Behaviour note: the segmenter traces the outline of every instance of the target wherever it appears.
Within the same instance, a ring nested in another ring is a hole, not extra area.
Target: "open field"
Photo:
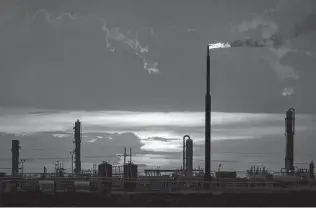
[[[232,193],[169,193],[150,193],[118,194],[113,194],[109,196],[93,193],[57,193],[54,195],[37,192],[16,192],[11,194],[7,193],[2,194],[1,199],[1,205],[4,206],[83,206],[248,206],[294,206],[316,206],[316,191],[293,191],[285,192],[264,193],[257,192],[249,193],[240,193],[236,192]]]

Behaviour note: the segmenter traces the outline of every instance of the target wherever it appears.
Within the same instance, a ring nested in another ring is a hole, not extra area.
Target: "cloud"
[[[66,134],[52,134],[52,136],[60,138],[63,138],[71,136],[72,135]]]
[[[316,19],[315,10],[314,12],[311,8],[316,5],[314,1],[304,1],[304,3],[295,0],[283,1],[278,1],[278,2],[275,8],[271,8],[266,10],[260,14],[256,14],[252,20],[248,21],[244,21],[232,27],[232,32],[235,33],[246,34],[250,35],[249,32],[258,30],[262,33],[260,38],[267,39],[271,39],[271,44],[267,49],[273,54],[268,59],[272,67],[281,81],[285,86],[281,94],[287,96],[295,93],[295,85],[289,83],[288,79],[299,80],[299,68],[293,66],[294,61],[286,62],[282,60],[290,53],[294,53],[298,52],[298,48],[293,46],[293,41],[306,34],[310,34],[316,30],[316,27],[314,23]],[[307,49],[305,47],[304,51],[305,53]]]
[[[204,112],[171,112],[167,113],[157,112],[95,111],[55,111],[39,109],[19,109],[15,112],[13,108],[8,110],[1,108],[0,113],[0,135],[2,147],[7,150],[2,151],[2,157],[10,158],[11,139],[20,139],[22,147],[21,157],[28,158],[33,158],[33,162],[29,161],[29,167],[41,171],[44,164],[53,163],[57,160],[69,161],[70,153],[73,149],[73,123],[79,118],[82,122],[83,130],[82,134],[84,139],[82,146],[83,161],[87,167],[91,164],[106,160],[114,162],[122,161],[122,157],[117,156],[123,154],[124,147],[132,148],[134,160],[142,164],[147,164],[149,168],[154,164],[161,164],[166,168],[177,167],[181,166],[182,136],[189,133],[195,145],[196,164],[203,165],[204,145]],[[212,146],[212,150],[222,155],[214,158],[218,163],[229,160],[232,165],[226,165],[226,167],[234,167],[233,157],[219,152],[235,152],[260,151],[255,148],[248,147],[246,142],[258,144],[252,140],[262,141],[267,140],[267,144],[274,144],[271,140],[280,138],[278,146],[284,145],[284,115],[278,114],[234,113],[212,112]],[[311,115],[297,114],[296,119],[296,132],[297,138],[312,138],[315,121],[315,117]],[[159,158],[148,159],[148,165],[145,158],[140,158],[142,154],[158,155]],[[264,152],[277,149],[264,147],[260,150]],[[10,160],[2,166],[9,166]],[[219,147],[218,144],[226,144]],[[245,162],[244,167],[249,164]]]
[[[249,120],[241,119],[239,124],[237,119],[233,122],[224,122],[213,127],[212,136],[212,168],[216,167],[221,163],[226,170],[239,170],[247,168],[252,164],[267,164],[268,167],[276,170],[283,166],[284,152],[279,150],[284,149],[284,116],[269,115],[262,115],[262,122],[259,117],[254,115],[249,116]],[[116,133],[108,133],[103,130],[99,132],[84,132],[84,135],[88,142],[82,143],[82,161],[86,169],[92,168],[92,164],[97,164],[104,160],[112,163],[117,162],[122,163],[124,159],[118,155],[123,155],[124,146],[129,151],[132,147],[132,159],[134,163],[145,164],[147,168],[154,168],[158,166],[165,169],[173,169],[181,166],[182,150],[182,137],[185,133],[186,127],[182,128],[175,126],[164,127],[161,131],[165,130],[177,132],[179,136],[178,138],[159,137],[139,138],[137,134],[132,132]],[[68,170],[70,170],[70,152],[73,148],[72,137],[72,133],[64,133],[70,137],[55,138],[54,136],[62,134],[61,131],[45,131],[43,132],[35,132],[22,136],[4,133],[0,133],[0,139],[2,146],[0,163],[2,167],[10,167],[10,148],[12,139],[19,139],[22,147],[21,152],[21,157],[27,159],[25,164],[26,171],[40,172],[45,164],[52,171],[54,164],[57,160],[63,161]],[[307,163],[313,156],[312,146],[313,128],[315,121],[312,116],[298,115],[297,120],[298,127],[296,132],[295,141],[295,153],[296,163]],[[194,167],[204,166],[204,137],[203,126],[191,128],[192,133],[190,135],[194,143]],[[36,113],[31,115],[36,117]]]
[[[176,139],[174,139],[167,137],[168,139],[161,137],[148,137],[142,140],[147,141],[160,141],[165,142],[174,140],[178,140]]]
[[[11,146],[11,140],[16,139],[20,140],[21,148],[20,153],[20,157],[28,161],[24,164],[27,172],[41,172],[44,165],[50,164],[49,172],[53,170],[53,166],[57,160],[67,163],[71,160],[70,152],[73,151],[73,137],[67,137],[57,138],[54,136],[59,135],[59,132],[39,132],[31,135],[23,135],[25,136],[4,133],[0,133],[1,148],[0,155],[0,167],[5,167],[10,166],[11,158],[11,154],[10,150]],[[83,163],[90,164],[92,169],[92,164],[97,164],[104,160],[111,163],[120,161],[122,159],[117,155],[123,155],[124,147],[128,148],[132,148],[133,154],[142,154],[141,146],[142,146],[140,139],[132,133],[112,134],[107,133],[107,136],[113,139],[101,138],[93,142],[83,142],[81,147],[82,161]],[[87,137],[92,137],[97,134],[91,134],[93,135],[86,134]]]
[[[42,110],[38,111],[34,110],[21,109],[14,113],[10,110],[0,109],[0,132],[11,134],[28,136],[45,133],[57,139],[68,140],[72,140],[73,136],[73,124],[75,120],[80,119],[83,127],[82,134],[85,142],[96,144],[118,140],[120,134],[130,132],[131,138],[138,138],[133,140],[140,140],[140,145],[142,150],[154,151],[158,152],[163,151],[180,151],[183,135],[189,134],[196,143],[203,143],[204,139],[204,113],[200,112],[171,112],[167,113],[157,112],[104,111],[49,111]],[[212,141],[230,139],[255,139],[262,138],[266,136],[275,136],[284,134],[284,115],[280,114],[231,113],[216,112],[212,112]],[[316,119],[312,116],[298,114],[296,117],[297,121],[296,132],[312,131]],[[36,114],[35,112],[41,112]]]
[[[204,112],[169,112],[165,113],[161,112],[142,112],[120,111],[58,111],[50,113],[33,114],[26,109],[23,111],[21,110],[13,114],[5,110],[0,111],[1,115],[0,120],[0,131],[10,133],[27,133],[47,131],[60,131],[73,132],[72,128],[74,121],[78,119],[82,121],[84,131],[89,132],[91,127],[91,132],[97,132],[97,129],[102,127],[108,132],[111,128],[118,131],[118,128],[124,131],[129,128],[134,131],[146,128],[157,128],[158,131],[165,127],[176,127],[180,128],[189,127],[202,127],[204,124]],[[218,126],[233,125],[237,123],[241,125],[249,123],[261,122],[265,122],[277,119],[282,119],[283,115],[279,114],[262,114],[240,113],[232,113],[212,112],[212,126]],[[305,118],[305,115],[300,115]]]

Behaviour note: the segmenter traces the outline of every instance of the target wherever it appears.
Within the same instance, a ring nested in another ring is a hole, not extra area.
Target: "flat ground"
[[[294,191],[286,193],[222,193],[186,193],[148,193],[126,194],[113,194],[109,196],[93,193],[56,193],[55,195],[42,193],[28,192],[18,192],[10,194],[6,193],[2,194],[1,199],[1,206],[31,206],[35,207],[48,206],[316,206],[316,191]]]

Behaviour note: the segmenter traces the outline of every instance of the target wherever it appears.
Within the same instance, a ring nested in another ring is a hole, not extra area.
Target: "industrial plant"
[[[81,158],[82,138],[82,124],[80,120],[75,121],[74,128],[74,149],[71,153],[72,161],[72,168],[71,173],[65,171],[62,164],[58,163],[55,168],[55,172],[49,173],[45,167],[43,172],[36,175],[28,176],[19,166],[24,164],[20,157],[20,149],[23,148],[18,140],[12,140],[12,168],[11,175],[1,174],[2,192],[22,191],[27,192],[34,191],[44,193],[50,193],[54,194],[62,192],[72,193],[83,192],[114,194],[114,193],[157,192],[162,192],[166,193],[173,192],[181,193],[212,192],[215,190],[227,191],[232,190],[247,191],[255,189],[257,190],[274,191],[286,190],[295,188],[310,188],[316,185],[314,174],[314,165],[311,160],[309,167],[305,169],[294,167],[294,151],[295,119],[295,108],[290,108],[285,114],[285,159],[284,166],[279,173],[270,172],[264,167],[256,167],[252,166],[246,171],[245,176],[239,176],[236,171],[222,171],[219,166],[217,171],[211,173],[211,91],[210,87],[211,67],[211,62],[210,51],[208,47],[207,52],[206,95],[205,96],[205,164],[204,169],[194,169],[194,149],[193,147],[194,139],[187,135],[183,135],[183,150],[182,167],[177,169],[168,170],[160,169],[147,169],[140,173],[138,165],[132,162],[132,148],[128,154],[125,147],[123,164],[115,166],[105,161],[100,161],[99,166],[93,166],[93,173],[87,173],[82,170]],[[126,156],[130,157],[128,162]]]
[[[314,169],[314,165],[312,161],[307,169],[298,168],[294,166],[294,146],[295,124],[295,109],[291,108],[285,113],[285,159],[284,166],[279,173],[270,172],[264,167],[253,167],[252,165],[246,173],[246,177],[239,177],[236,171],[222,171],[219,166],[217,171],[211,173],[210,156],[210,145],[206,147],[205,162],[205,169],[194,169],[193,141],[188,134],[183,136],[183,159],[181,168],[172,170],[154,169],[145,169],[141,175],[137,164],[132,163],[132,148],[128,155],[125,147],[124,152],[124,161],[122,165],[118,167],[104,161],[94,168],[93,172],[88,174],[81,169],[81,146],[82,124],[78,119],[74,125],[74,150],[72,155],[72,170],[70,173],[65,171],[62,164],[57,164],[54,172],[48,173],[45,167],[43,172],[31,177],[21,171],[21,166],[23,162],[20,157],[20,152],[21,146],[19,140],[12,140],[12,166],[11,175],[0,174],[2,183],[15,181],[19,184],[16,190],[27,191],[36,190],[56,192],[57,191],[71,192],[75,191],[104,192],[115,192],[164,191],[168,192],[191,191],[203,191],[220,187],[228,188],[234,186],[247,188],[255,186],[258,187],[275,187],[284,188],[309,184],[315,184]],[[210,125],[206,130],[206,144],[210,144]],[[210,118],[210,113],[208,108],[206,108],[206,123],[208,123]],[[210,101],[210,96],[207,92],[206,99],[206,103]],[[125,161],[129,155],[129,162]]]

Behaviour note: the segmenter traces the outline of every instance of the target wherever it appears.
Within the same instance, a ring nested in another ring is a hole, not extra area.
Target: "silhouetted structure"
[[[106,162],[104,162],[98,165],[98,176],[101,177],[112,177],[112,165]]]
[[[294,143],[295,125],[295,110],[294,108],[290,108],[286,113],[285,124],[286,145],[285,165],[286,172],[294,171]]]
[[[75,123],[74,130],[74,135],[75,151],[74,149],[75,157],[75,174],[80,174],[81,172],[81,123],[78,119]]]
[[[112,180],[109,180],[108,178],[111,178],[112,176],[112,165],[106,162],[104,162],[98,165],[98,176],[101,177],[107,177],[108,180],[101,180],[99,183],[99,187],[100,191],[105,192],[111,192],[112,188]]]
[[[132,192],[136,190],[136,182],[138,175],[138,166],[134,164],[130,163],[124,165],[124,188],[126,191],[130,191]]]
[[[193,169],[193,142],[190,138],[190,136],[186,141],[186,165],[185,163],[186,171],[186,175],[190,177],[194,174],[192,173]]]
[[[218,171],[215,173],[216,177],[216,178],[225,179],[235,179],[237,176],[237,172],[235,171]]]
[[[11,150],[12,154],[12,176],[17,176],[17,175],[19,171],[19,165],[20,157],[19,159],[20,144],[19,140],[12,140],[12,146]]]
[[[315,175],[314,170],[315,167],[313,161],[311,161],[311,163],[309,165],[309,169],[310,177],[311,179],[315,179],[315,176],[314,173]]]
[[[183,168],[182,166],[183,172],[186,170],[186,138],[190,138],[190,136],[188,135],[184,135],[183,138]]]
[[[205,106],[205,175],[204,180],[207,181],[211,180],[211,103],[210,84],[210,78],[211,74],[210,69],[210,51],[208,46],[207,48],[207,64],[206,83],[206,87]],[[207,184],[205,188],[210,188]]]

